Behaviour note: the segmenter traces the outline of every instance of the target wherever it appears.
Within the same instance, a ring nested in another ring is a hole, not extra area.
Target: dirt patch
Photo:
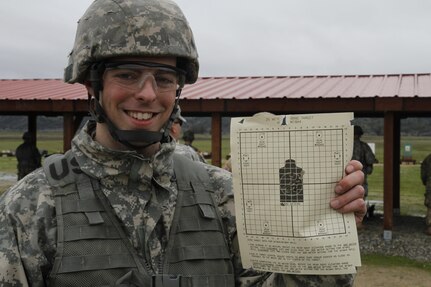
[[[389,267],[367,266],[361,266],[357,274],[355,282],[354,287],[367,287],[371,286],[376,287],[402,287],[409,286],[422,287],[431,286],[431,275],[430,273],[420,269],[409,267]]]

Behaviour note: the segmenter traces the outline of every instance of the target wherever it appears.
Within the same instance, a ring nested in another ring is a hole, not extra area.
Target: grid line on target
[[[329,207],[329,202],[335,182],[343,175],[343,129],[335,129],[299,130],[290,131],[286,130],[248,131],[239,133],[240,167],[242,194],[245,208],[244,217],[246,233],[250,235],[260,235],[294,237],[306,237],[339,234],[347,233],[343,215],[331,211]]]

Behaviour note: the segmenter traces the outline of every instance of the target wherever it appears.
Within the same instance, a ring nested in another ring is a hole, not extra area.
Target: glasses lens
[[[103,79],[112,81],[122,87],[130,90],[137,91],[142,89],[147,81],[150,80],[156,93],[162,93],[174,91],[179,88],[179,75],[175,70],[164,67],[148,67],[141,65],[125,64],[123,65],[117,65],[113,67],[107,67]]]

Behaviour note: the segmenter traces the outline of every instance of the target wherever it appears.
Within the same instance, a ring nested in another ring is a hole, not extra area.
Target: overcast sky
[[[276,0],[177,0],[193,29],[198,49],[201,67],[200,76],[257,76],[355,74],[431,73],[431,1],[427,0]],[[77,21],[92,1],[88,0],[15,0],[2,2],[0,13],[0,78],[61,78],[74,40]]]

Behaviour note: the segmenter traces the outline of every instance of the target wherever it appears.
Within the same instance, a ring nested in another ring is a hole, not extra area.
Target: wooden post
[[[393,179],[394,173],[394,149],[393,144],[395,141],[394,129],[395,123],[395,117],[394,112],[385,112],[384,119],[384,198],[383,202],[384,208],[384,232],[383,237],[387,240],[392,240],[393,218],[393,199],[394,183]]]
[[[212,166],[213,165],[220,167],[221,167],[221,154],[222,132],[222,125],[221,114],[219,113],[213,113],[212,116],[212,126],[211,133],[212,137],[211,144],[212,142],[211,148],[212,157],[211,155],[212,162]]]
[[[71,147],[71,141],[74,135],[74,126],[73,113],[67,113],[63,114],[63,152],[64,152],[68,151]]]
[[[393,173],[392,177],[393,183],[393,211],[395,215],[400,215],[400,148],[401,144],[400,139],[400,118],[396,113],[394,116],[394,133],[393,138],[394,136],[393,145]]]

